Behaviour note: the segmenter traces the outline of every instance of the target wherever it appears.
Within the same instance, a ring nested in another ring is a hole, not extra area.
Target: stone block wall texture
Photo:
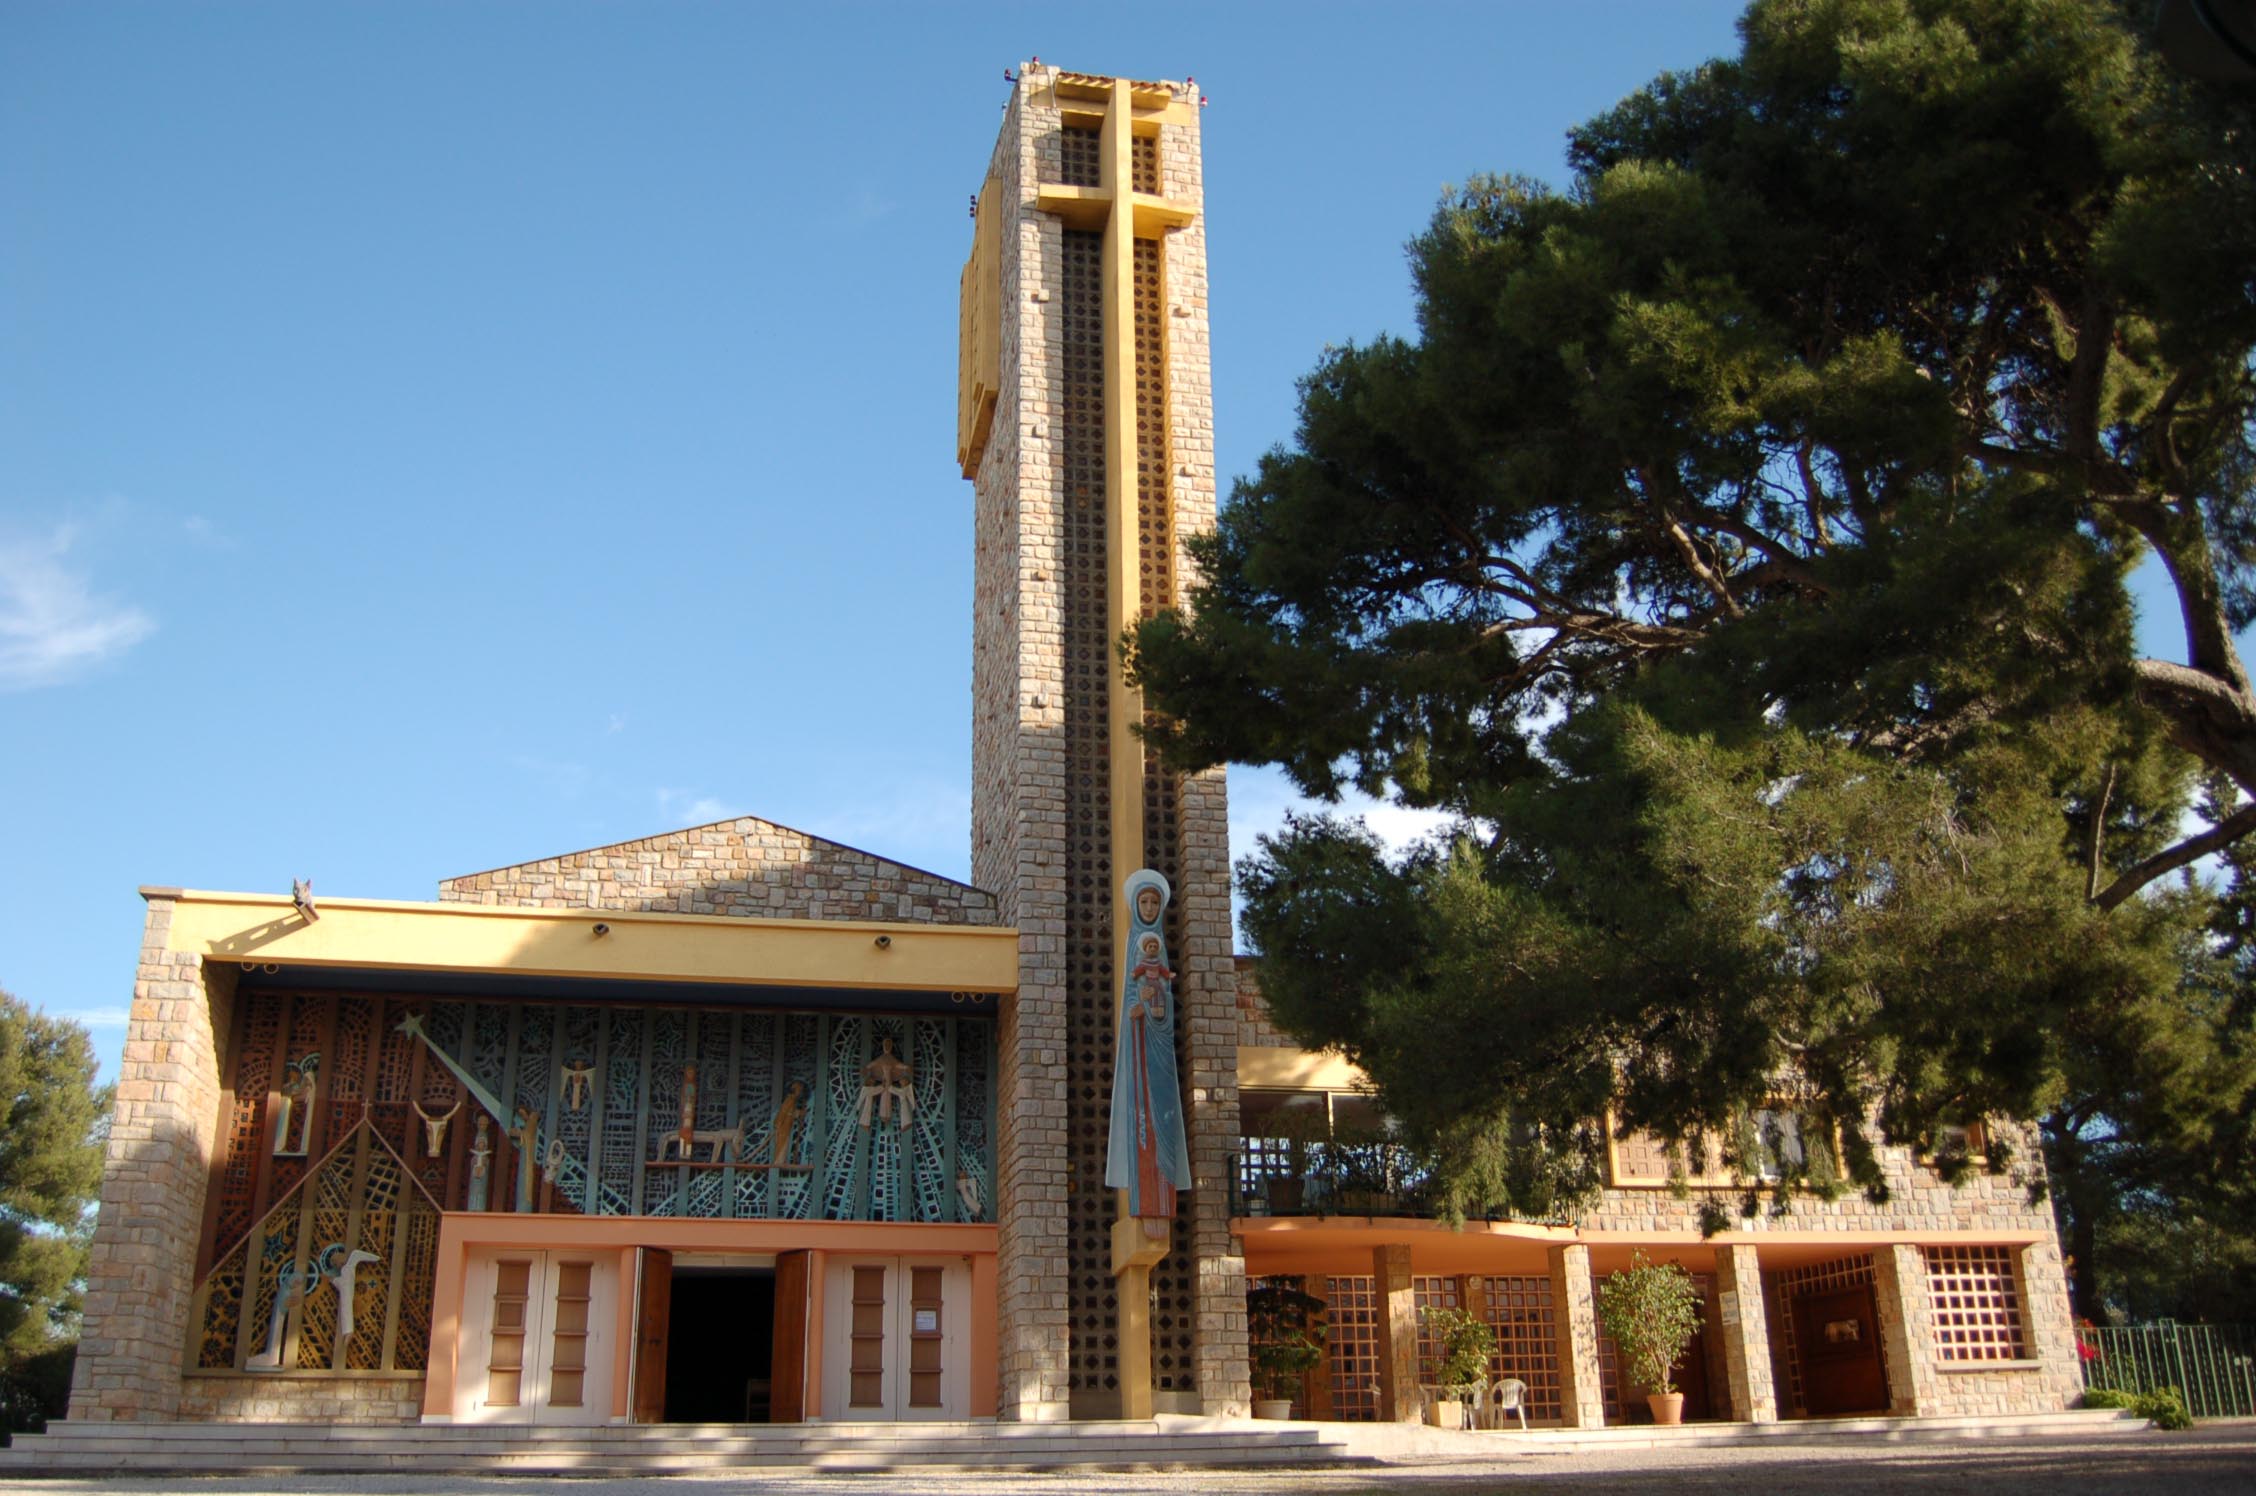
[[[999,919],[1020,931],[1019,986],[1002,1016],[999,1050],[997,1194],[1000,1417],[1019,1420],[1060,1419],[1069,1412],[1065,916],[1066,883],[1063,596],[1060,532],[1063,480],[1056,437],[1063,332],[1051,316],[1062,259],[1060,225],[1031,206],[1046,150],[1055,170],[1057,111],[1031,86],[1039,71],[1028,67],[1009,101],[990,165],[1002,212],[998,343],[1002,371],[990,435],[974,483],[973,880],[997,894]]]
[[[1759,1258],[1754,1246],[1738,1245],[1719,1248],[1715,1255],[1716,1312],[1732,1417],[1741,1421],[1766,1422],[1777,1420],[1778,1406]]]
[[[1022,67],[989,167],[1002,209],[998,337],[1001,375],[992,428],[974,480],[973,882],[997,892],[999,919],[1020,931],[1020,984],[1002,1027],[999,1179],[1002,1416],[1027,1420],[1101,1409],[1106,1389],[1089,1384],[1093,1363],[1108,1356],[1094,1319],[1112,1289],[1101,1231],[1091,1230],[1093,1148],[1088,1126],[1108,1102],[1080,1051],[1091,1049],[1071,945],[1101,945],[1074,906],[1083,870],[1100,866],[1119,879],[1103,841],[1104,805],[1067,783],[1105,709],[1103,669],[1075,644],[1075,620],[1102,606],[1101,518],[1068,485],[1087,485],[1088,415],[1091,307],[1078,305],[1063,225],[1034,206],[1040,184],[1063,180],[1062,119],[1052,90],[1056,69]],[[1153,1366],[1181,1390],[1160,1405],[1242,1412],[1251,1396],[1245,1347],[1243,1258],[1228,1228],[1228,1159],[1236,1144],[1237,994],[1231,951],[1226,801],[1218,772],[1178,783],[1174,843],[1146,860],[1174,863],[1182,1071],[1194,1178],[1169,1257],[1153,1275],[1162,1295]],[[1170,233],[1162,249],[1165,431],[1176,577],[1189,575],[1179,539],[1213,523],[1214,483],[1203,220]],[[1157,154],[1163,192],[1196,202],[1201,185],[1196,125],[1164,126]]]
[[[225,1422],[311,1422],[354,1425],[402,1424],[419,1422],[425,1382],[423,1377],[325,1377],[201,1376],[184,1379],[178,1412],[183,1419]]]
[[[145,934],[138,963],[88,1270],[84,1318],[69,1415],[74,1422],[168,1420],[181,1412],[182,1365],[198,1246],[220,1112],[221,1037],[230,1030],[235,971],[167,948],[175,901],[168,893],[147,890]]]
[[[986,925],[1000,923],[997,895],[750,815],[449,879],[439,882],[440,901],[472,904],[778,918]]]
[[[1548,1248],[1548,1257],[1558,1348],[1562,1422],[1568,1428],[1596,1428],[1604,1424],[1604,1395],[1598,1349],[1600,1335],[1588,1246],[1577,1244]]]

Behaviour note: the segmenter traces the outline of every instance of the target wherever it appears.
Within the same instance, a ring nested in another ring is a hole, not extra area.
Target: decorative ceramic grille
[[[1131,135],[1131,171],[1132,191],[1157,195],[1160,191],[1160,180],[1158,164],[1158,136]]]
[[[1374,1421],[1378,1418],[1380,1377],[1378,1326],[1379,1300],[1374,1275],[1338,1275],[1325,1279],[1327,1349],[1333,1417],[1343,1421]]]
[[[1114,1279],[1109,1272],[1113,1197],[1103,1184],[1112,1074],[1113,1012],[1108,690],[1112,643],[1106,621],[1106,510],[1102,349],[1101,234],[1067,229],[1062,235],[1063,266],[1058,305],[1063,328],[1061,408],[1064,479],[1061,553],[1063,590],[1064,718],[1066,797],[1065,905],[1068,1153],[1069,1372],[1075,1390],[1116,1390]],[[1069,156],[1076,135],[1066,133]]]
[[[1060,131],[1060,183],[1072,186],[1097,187],[1101,185],[1101,132],[1098,127],[1068,124]]]
[[[2028,1356],[2014,1248],[2003,1246],[1952,1246],[1923,1247],[1937,1359],[1953,1363],[2022,1360]]]
[[[197,1335],[190,1352],[191,1371],[218,1373],[381,1374],[420,1372],[427,1364],[439,1208],[370,1121],[361,1121],[275,1202],[199,1282],[190,1313]]]
[[[448,1208],[504,1211],[516,1209],[519,1160],[507,1118],[489,1114],[471,1089],[483,1090],[503,1111],[536,1114],[530,1209],[547,1212],[950,1222],[992,1220],[992,1086],[994,1026],[982,995],[962,994],[963,1016],[877,1017],[732,1008],[667,1009],[544,1003],[481,1003],[396,997],[253,990],[241,993],[217,1176],[206,1237],[208,1266],[242,1244],[251,1224],[304,1183],[307,1165],[364,1120],[415,1186]],[[910,1064],[910,1124],[858,1117],[864,1065],[885,1037]],[[307,1145],[310,1158],[274,1155],[280,1106],[268,1107],[270,1094],[291,1101],[290,1141]],[[690,1147],[680,1145],[682,1081],[688,1065],[699,1069]],[[787,1092],[798,1096],[787,1158],[773,1158],[775,1122]],[[286,1093],[308,1056],[318,1056],[311,1097]],[[484,1118],[485,1177],[474,1181],[479,1119]],[[317,1339],[326,1311],[317,1307],[300,1316]]]

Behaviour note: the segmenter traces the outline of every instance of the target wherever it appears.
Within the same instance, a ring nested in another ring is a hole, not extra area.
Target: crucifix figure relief
[[[462,1102],[458,1097],[455,1104],[444,1113],[434,1116],[423,1108],[419,1101],[411,1101],[411,1106],[423,1124],[427,1158],[436,1159],[441,1156],[446,1129],[450,1121],[461,1110]]]
[[[577,1060],[566,1064],[562,1068],[567,1108],[574,1113],[585,1107],[594,1066],[585,1060]]]
[[[873,1104],[879,1121],[892,1120],[894,1102],[899,1102],[898,1126],[905,1130],[910,1126],[914,1103],[910,1064],[894,1054],[892,1039],[881,1039],[881,1053],[862,1068],[863,1083],[859,1095],[859,1126],[865,1130],[871,1127]]]

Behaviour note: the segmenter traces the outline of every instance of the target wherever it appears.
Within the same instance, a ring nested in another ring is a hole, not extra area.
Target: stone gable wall
[[[754,917],[993,925],[999,922],[998,900],[989,892],[750,816],[440,881],[439,900],[466,904],[595,909]]]

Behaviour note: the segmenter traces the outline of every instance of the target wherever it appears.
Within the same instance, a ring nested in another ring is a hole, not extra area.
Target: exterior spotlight
[[[874,938],[874,946],[880,950],[889,949],[892,943],[891,936],[887,934],[880,934]]]
[[[593,934],[598,937],[607,936],[610,932],[610,926],[603,922],[596,922],[593,927]]]

